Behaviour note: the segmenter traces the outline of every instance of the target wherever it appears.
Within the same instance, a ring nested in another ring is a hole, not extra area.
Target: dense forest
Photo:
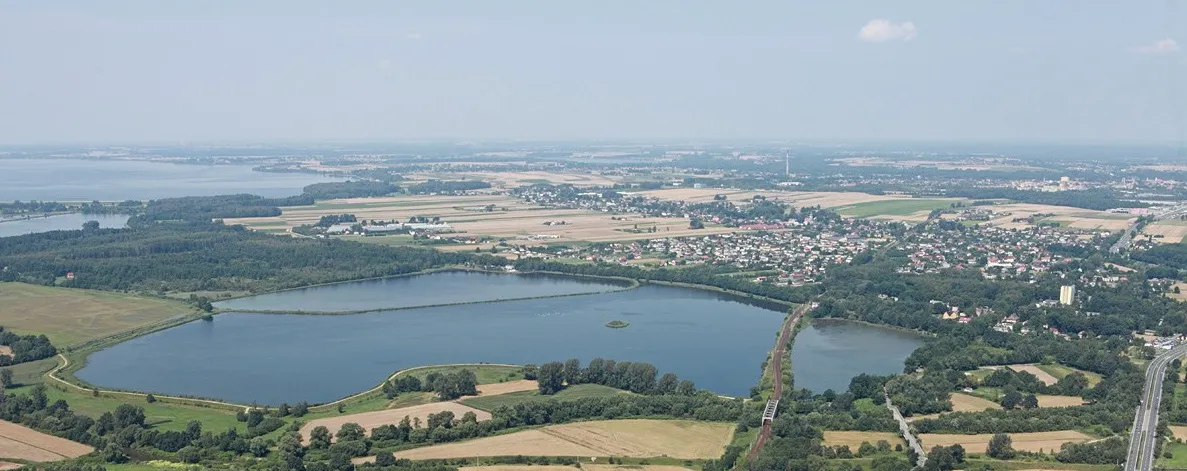
[[[192,223],[209,223],[212,219],[250,217],[265,217],[278,216],[282,213],[280,207],[287,206],[309,205],[314,203],[313,197],[305,195],[282,198],[268,198],[247,194],[170,198],[149,201],[143,212],[129,220],[129,225],[142,225],[153,222],[164,221],[184,221]]]
[[[225,290],[258,292],[337,281],[404,274],[447,265],[461,264],[474,266],[503,265],[506,259],[485,254],[446,253],[420,248],[379,246],[344,241],[283,237],[249,231],[242,227],[208,223],[188,225],[155,224],[129,229],[100,229],[93,231],[56,231],[5,238],[0,247],[0,265],[8,268],[0,272],[0,281],[15,281],[80,288],[152,292]],[[75,273],[74,279],[64,279],[67,272]]]
[[[400,191],[399,187],[385,182],[363,181],[348,181],[342,182],[316,183],[303,187],[303,194],[316,200],[349,198],[383,196]]]
[[[491,188],[490,183],[474,180],[452,181],[430,180],[423,183],[412,185],[407,187],[407,192],[411,194],[443,194],[456,193]]]

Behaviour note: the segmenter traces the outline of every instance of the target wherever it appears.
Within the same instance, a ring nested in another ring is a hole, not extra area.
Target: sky
[[[0,1],[0,144],[443,139],[470,138],[559,139],[633,139],[714,138],[1149,141],[1176,142],[1187,134],[1187,0],[806,1],[752,0],[743,2],[650,0],[566,1],[303,1],[201,2],[203,1]]]

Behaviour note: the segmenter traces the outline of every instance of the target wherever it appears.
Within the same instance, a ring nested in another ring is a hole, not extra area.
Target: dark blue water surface
[[[88,221],[97,221],[104,228],[118,228],[125,227],[129,217],[125,215],[79,214],[75,213],[48,217],[39,217],[15,220],[8,220],[0,222],[0,237],[11,236],[60,230],[75,230],[82,229],[82,225]]]
[[[859,323],[825,319],[815,321],[797,334],[792,350],[792,371],[796,388],[805,388],[818,392],[831,389],[838,393],[847,390],[851,379],[862,373],[883,375],[903,372],[905,359],[924,342],[925,338],[917,334]]]
[[[585,362],[595,357],[650,362],[662,372],[672,372],[701,386],[726,395],[744,395],[760,376],[760,368],[784,316],[784,312],[746,304],[734,298],[707,291],[653,285],[614,293],[400,310],[350,315],[296,315],[229,313],[137,338],[91,355],[78,377],[104,387],[219,398],[243,403],[326,402],[372,387],[393,371],[420,365],[473,362],[524,364],[579,358]],[[628,328],[614,330],[603,325],[616,318],[631,322]]]
[[[451,271],[428,274],[324,285],[223,301],[215,303],[218,308],[230,310],[277,311],[353,311],[386,308],[398,308],[531,297],[603,292],[624,288],[588,278],[556,276],[539,274],[510,275],[475,272]]]

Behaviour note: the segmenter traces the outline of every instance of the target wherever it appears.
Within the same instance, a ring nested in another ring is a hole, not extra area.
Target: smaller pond
[[[818,393],[830,388],[839,393],[847,390],[850,380],[861,373],[882,375],[902,372],[904,360],[916,349],[924,343],[927,338],[914,333],[854,322],[824,319],[815,321],[797,334],[792,350],[792,369],[795,388],[806,388]]]
[[[231,310],[328,312],[337,311],[352,311],[438,305],[603,292],[624,288],[604,281],[587,278],[534,274],[513,275],[458,271],[448,271],[421,275],[388,278],[317,286],[217,302],[216,308]]]
[[[83,224],[88,221],[97,221],[104,228],[121,228],[126,226],[129,216],[125,215],[90,214],[73,213],[48,217],[36,217],[28,219],[6,220],[0,222],[0,237],[4,237],[61,230],[75,230],[82,229]]]

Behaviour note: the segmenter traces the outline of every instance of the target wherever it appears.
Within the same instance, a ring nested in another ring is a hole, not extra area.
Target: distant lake
[[[806,388],[818,393],[830,388],[839,393],[847,390],[852,377],[865,373],[882,375],[902,372],[905,359],[926,340],[923,336],[912,333],[859,323],[824,319],[815,321],[797,334],[792,350],[792,369],[795,388]]]
[[[129,217],[125,215],[87,214],[76,213],[47,217],[37,217],[28,219],[12,220],[7,220],[0,222],[0,237],[3,237],[60,230],[72,230],[81,229],[83,224],[88,221],[97,221],[103,228],[120,228],[126,226]]]
[[[257,172],[247,165],[200,165],[137,161],[65,159],[0,159],[0,201],[28,200],[51,201],[112,201],[156,199],[172,197],[248,193],[271,197],[298,195],[304,186],[314,183],[340,180],[313,174]]]
[[[646,285],[636,289],[589,295],[397,310],[350,315],[295,315],[232,313],[217,315],[212,322],[197,321],[121,343],[91,355],[78,377],[102,387],[219,398],[243,403],[328,402],[372,387],[394,371],[420,365],[479,362],[520,364],[595,358],[648,362],[720,394],[744,397],[759,378],[761,364],[771,347],[786,312],[751,304],[744,298],[688,288]],[[352,291],[360,294],[359,307],[380,298],[372,290],[390,290],[390,300],[407,299],[409,288],[417,293],[415,300],[469,299],[508,292],[521,296],[552,293],[559,289],[615,289],[613,285],[589,286],[565,277],[439,273],[420,277],[343,285],[277,294],[271,307],[258,297],[250,303],[259,308],[299,305],[304,308],[343,306]],[[617,319],[628,320],[629,328],[609,329],[604,323]],[[451,291],[456,298],[441,297]]]
[[[385,308],[398,308],[519,298],[601,292],[623,288],[589,278],[555,276],[539,274],[527,274],[515,276],[476,272],[450,271],[438,273],[324,285],[217,302],[215,307],[230,310],[301,311],[309,312],[350,311]]]

